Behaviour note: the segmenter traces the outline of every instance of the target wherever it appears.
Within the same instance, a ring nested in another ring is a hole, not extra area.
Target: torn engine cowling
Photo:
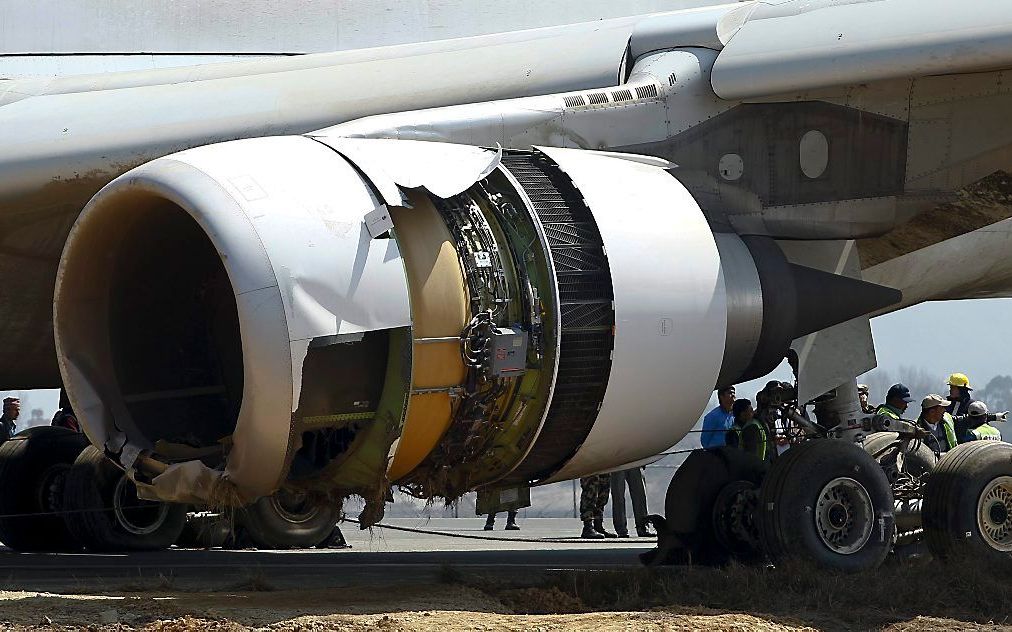
[[[896,299],[891,290],[788,264],[772,240],[713,234],[697,204],[661,160],[564,149],[509,152],[430,142],[319,137],[246,139],[189,150],[150,162],[114,180],[92,200],[71,232],[59,269],[54,310],[57,347],[65,386],[91,440],[131,473],[142,493],[167,501],[244,504],[287,485],[334,496],[360,494],[379,512],[391,481],[424,496],[453,498],[470,489],[560,480],[647,459],[687,434],[717,383],[729,383],[782,357],[794,336],[855,316],[868,304]],[[853,296],[833,312],[819,307],[840,289]]]

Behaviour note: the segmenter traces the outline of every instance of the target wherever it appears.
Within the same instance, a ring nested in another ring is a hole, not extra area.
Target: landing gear
[[[890,551],[895,530],[892,496],[888,480],[876,461],[857,445],[843,440],[812,440],[794,447],[774,463],[760,491],[759,531],[764,550],[774,563],[793,558],[807,559],[821,566],[852,572],[876,568]]]
[[[645,563],[723,563],[733,558],[749,562],[766,557],[775,564],[793,558],[807,559],[823,567],[854,572],[877,567],[890,551],[895,531],[892,494],[885,473],[875,460],[858,446],[845,440],[819,439],[799,444],[774,461],[767,474],[761,462],[738,450],[727,448],[693,452],[678,470],[670,483],[666,503],[667,518],[651,517],[658,530],[658,548],[641,556]]]
[[[930,474],[936,465],[937,459],[933,451],[924,443],[920,440],[903,439],[898,432],[877,432],[867,436],[863,443],[863,447],[881,466],[891,484],[897,483],[905,474],[918,479]]]
[[[65,428],[49,427],[37,427],[24,430],[0,447],[0,542],[17,551],[68,551],[80,549],[80,545],[68,530],[62,515],[64,488],[67,474],[75,460],[88,443],[84,436]]]
[[[980,441],[960,445],[949,451],[940,461],[925,486],[922,518],[927,544],[933,555],[942,559],[957,559],[972,556],[1002,564],[1012,564],[1012,445],[1000,442]]]
[[[758,459],[732,447],[691,453],[675,474],[668,488],[665,505],[666,517],[651,516],[650,521],[657,531],[659,547],[640,556],[647,565],[687,562],[704,564],[723,563],[732,557],[748,559],[757,556],[758,538],[752,518],[757,489],[763,477],[764,464]]]
[[[761,545],[758,524],[756,520],[759,498],[759,486],[750,480],[737,480],[725,486],[718,495],[714,503],[713,514],[714,535],[718,543],[734,558],[747,561],[760,557]]]
[[[233,534],[232,521],[229,515],[210,512],[198,512],[187,516],[186,524],[180,536],[176,541],[176,545],[182,548],[196,548],[201,549],[220,548],[229,546],[233,540]]]
[[[138,497],[135,485],[124,472],[110,461],[96,447],[90,446],[81,452],[68,473],[64,493],[64,507],[68,512],[65,517],[67,526],[76,539],[90,551],[126,551],[159,550],[171,546],[182,532],[186,515],[186,505],[144,500]]]
[[[310,548],[318,545],[330,536],[341,514],[338,507],[312,499],[306,493],[283,489],[271,496],[262,498],[252,505],[239,511],[238,522],[256,548],[270,549]]]

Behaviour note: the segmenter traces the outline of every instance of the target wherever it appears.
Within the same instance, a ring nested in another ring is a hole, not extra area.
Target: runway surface
[[[0,588],[41,591],[100,587],[119,588],[126,582],[148,582],[170,577],[174,585],[214,588],[233,585],[244,577],[259,576],[278,589],[297,588],[307,582],[317,586],[436,582],[448,572],[524,578],[550,571],[569,569],[603,569],[639,566],[638,554],[655,546],[653,539],[639,538],[587,541],[577,537],[581,524],[575,519],[529,519],[520,521],[522,531],[503,531],[504,515],[493,532],[482,531],[482,518],[387,519],[385,524],[463,536],[491,537],[497,540],[473,539],[412,533],[383,528],[362,531],[347,522],[341,527],[352,548],[336,550],[265,551],[261,550],[171,550],[157,552],[120,554],[59,553],[29,554],[0,549]],[[550,538],[557,541],[521,542]]]

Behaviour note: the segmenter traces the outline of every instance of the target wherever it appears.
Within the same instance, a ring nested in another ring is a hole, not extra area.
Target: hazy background
[[[1003,335],[1005,321],[1012,321],[1012,298],[927,303],[871,320],[879,367],[861,378],[871,389],[871,402],[880,404],[889,385],[897,381],[903,381],[918,399],[931,392],[946,395],[945,379],[951,372],[963,372],[969,376],[976,396],[986,402],[992,410],[1008,410],[1012,404],[1012,338]],[[573,483],[567,482],[532,489],[532,507],[522,512],[520,516],[573,516]],[[58,405],[58,390],[36,390],[2,393],[19,395],[22,400],[22,416],[18,424],[19,430],[32,425],[48,424]],[[456,508],[444,508],[441,504],[431,505],[398,493],[395,503],[388,508],[388,515],[417,516],[422,524],[428,516],[454,515],[455,510],[461,517],[474,515],[474,494],[467,495]],[[675,454],[662,459],[646,469],[650,512],[663,513],[663,499],[667,483],[684,454]],[[738,386],[741,396],[752,398],[769,378],[763,378]],[[671,451],[690,450],[699,447],[698,433],[691,433]],[[784,364],[772,374],[776,379],[792,380],[789,368]],[[1012,429],[1001,428],[1007,440],[1012,439]],[[627,512],[631,520],[631,507],[627,503]],[[610,506],[605,517],[610,523]],[[349,512],[355,514],[353,503]]]

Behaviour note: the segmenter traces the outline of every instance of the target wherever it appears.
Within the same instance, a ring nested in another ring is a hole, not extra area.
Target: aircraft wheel
[[[228,515],[222,514],[196,513],[187,517],[186,523],[175,545],[184,548],[198,548],[203,549],[224,547],[229,544],[233,534],[232,521]]]
[[[898,432],[880,432],[868,435],[864,440],[863,447],[882,467],[891,483],[895,482],[901,472],[917,477],[921,477],[931,472],[937,463],[937,459],[933,451],[924,443],[920,441],[909,441],[906,449],[901,452]]]
[[[1000,442],[978,441],[957,446],[944,455],[926,483],[922,511],[923,526],[929,550],[939,559],[956,559],[971,556],[994,562],[1008,564],[1012,559],[1012,445]]]
[[[340,516],[340,508],[309,498],[304,492],[281,490],[271,496],[265,497],[238,512],[238,520],[249,539],[257,548],[268,549],[312,548],[324,541],[332,532]]]
[[[109,460],[95,447],[89,446],[79,456],[68,473],[64,496],[64,505],[70,512],[65,516],[69,529],[87,549],[93,551],[136,551],[165,549],[175,543],[183,528],[186,517],[186,505],[147,500],[138,498],[135,485],[122,470]]]
[[[83,435],[64,428],[43,426],[26,429],[0,446],[0,517],[0,530],[0,541],[16,551],[63,551],[80,550],[80,545],[68,529],[60,512],[63,508],[63,490],[67,472],[78,455],[89,443]]]
[[[747,480],[735,480],[723,487],[714,502],[713,515],[713,523],[714,535],[718,543],[734,558],[745,561],[753,560],[759,557],[761,552],[758,529],[755,515],[758,508],[758,495],[759,485]]]
[[[873,569],[879,566],[891,549],[895,529],[892,494],[888,480],[879,464],[859,446],[842,440],[816,439],[793,447],[775,461],[760,491],[759,533],[764,550],[774,564],[792,558],[807,559],[823,567],[851,572]]]
[[[651,522],[658,534],[658,547],[640,556],[646,565],[681,563],[720,564],[732,557],[749,559],[758,553],[749,542],[748,532],[751,522],[749,496],[762,480],[765,468],[762,461],[736,448],[723,447],[692,452],[676,471],[668,487],[665,505],[666,517],[651,516]]]

